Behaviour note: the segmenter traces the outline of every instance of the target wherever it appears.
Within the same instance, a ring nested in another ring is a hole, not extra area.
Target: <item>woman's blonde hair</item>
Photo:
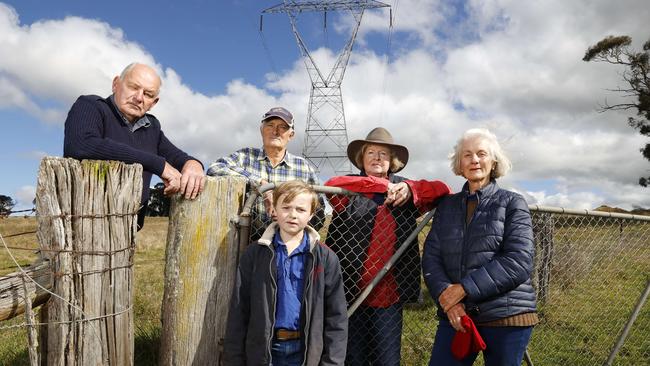
[[[463,144],[468,140],[479,139],[488,143],[488,152],[490,156],[495,162],[495,166],[491,172],[490,177],[494,179],[504,176],[509,172],[512,167],[511,162],[502,149],[495,135],[487,129],[483,128],[476,128],[465,131],[454,147],[453,153],[449,155],[450,162],[450,166],[455,174],[462,177],[461,161]]]

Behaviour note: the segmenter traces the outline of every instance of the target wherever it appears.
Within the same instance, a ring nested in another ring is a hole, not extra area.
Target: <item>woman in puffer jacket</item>
[[[472,129],[465,132],[456,145],[451,157],[451,166],[454,173],[467,179],[461,191],[442,200],[439,205],[424,247],[422,266],[424,278],[432,298],[437,301],[439,321],[429,365],[472,365],[481,349],[476,343],[462,345],[463,334],[471,334],[484,341],[483,355],[486,366],[520,365],[534,325],[538,323],[535,292],[531,284],[531,273],[533,269],[534,246],[531,219],[527,204],[521,195],[500,188],[495,179],[506,174],[512,165],[503,152],[494,134],[485,129]],[[467,337],[465,343],[471,343],[471,337]],[[457,332],[459,337],[453,340]]]

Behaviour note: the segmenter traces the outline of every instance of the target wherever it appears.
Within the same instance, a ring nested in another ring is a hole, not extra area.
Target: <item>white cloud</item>
[[[540,205],[541,206],[560,207],[589,210],[596,208],[602,204],[602,197],[600,197],[591,192],[577,192],[573,194],[560,193],[548,194],[544,191],[537,192],[526,192],[525,196],[530,204]]]
[[[13,106],[23,109],[44,121],[56,123],[62,123],[68,107],[78,95],[93,93],[103,95],[110,93],[110,80],[114,75],[119,73],[124,66],[136,60],[156,66],[153,57],[141,46],[131,41],[126,40],[122,31],[100,21],[75,17],[67,17],[62,20],[42,20],[29,25],[22,25],[15,10],[4,3],[0,3],[0,48],[3,52],[0,62],[0,95],[5,99],[4,106]],[[61,104],[58,110],[41,106],[35,100],[46,99]]]
[[[39,150],[35,150],[33,151],[29,151],[21,154],[21,157],[40,161],[43,158],[49,155],[47,152]]]
[[[627,126],[625,113],[596,113],[597,103],[616,97],[605,90],[620,84],[617,68],[580,61],[587,47],[609,34],[631,34],[637,43],[645,40],[650,13],[644,1],[625,1],[623,5],[606,1],[473,1],[455,8],[433,0],[396,1],[394,29],[409,46],[396,44],[393,58],[387,66],[384,57],[361,47],[355,48],[342,88],[350,140],[362,138],[375,126],[384,126],[392,132],[396,141],[407,146],[412,156],[403,174],[415,178],[445,179],[457,191],[464,181],[450,172],[447,156],[460,134],[468,128],[486,126],[500,137],[514,164],[513,172],[501,182],[503,186],[522,192],[531,203],[576,208],[594,208],[603,203],[626,208],[650,205],[648,190],[634,185],[638,177],[648,172],[648,163],[637,150],[648,141]],[[190,88],[172,68],[166,68],[141,45],[131,41],[122,31],[100,21],[71,17],[22,25],[14,10],[0,2],[0,108],[20,108],[47,122],[62,123],[69,106],[79,94],[109,94],[111,78],[134,59],[156,66],[163,78],[161,101],[153,111],[162,122],[166,134],[180,147],[207,162],[243,146],[259,146],[259,116],[272,105],[285,105],[295,113],[298,130],[289,150],[301,152],[310,83],[302,60],[295,60],[292,69],[268,76],[268,85],[256,86],[242,79],[231,80],[222,95],[204,95]],[[380,11],[365,14],[360,41],[368,42],[370,32],[386,32],[388,16]],[[338,55],[322,47],[311,52],[326,73]],[[539,189],[537,182],[552,181]],[[345,19],[336,25],[344,29]]]
[[[28,209],[33,207],[33,200],[35,199],[36,189],[34,186],[27,185],[19,188],[14,194],[14,199],[16,200],[17,204],[15,208],[17,210]]]

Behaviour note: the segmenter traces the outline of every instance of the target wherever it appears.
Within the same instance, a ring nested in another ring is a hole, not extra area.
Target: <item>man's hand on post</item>
[[[183,166],[181,174],[179,192],[187,199],[194,199],[203,191],[206,180],[202,165],[197,160],[188,160]]]
[[[170,195],[175,193],[179,191],[181,182],[181,173],[172,166],[169,163],[165,162],[165,166],[161,178],[165,186],[164,195]]]

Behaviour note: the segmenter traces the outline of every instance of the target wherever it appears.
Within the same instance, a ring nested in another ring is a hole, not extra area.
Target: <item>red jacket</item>
[[[332,222],[328,230],[327,244],[335,251],[340,258],[346,286],[346,297],[350,304],[372,280],[416,226],[416,218],[433,207],[439,198],[452,192],[442,181],[408,180],[402,177],[391,175],[388,179],[357,175],[335,177],[327,181],[325,185],[338,187],[359,193],[363,193],[363,197],[353,197],[342,195],[330,195],[328,198],[334,210]],[[412,245],[398,261],[392,271],[387,274],[364,302],[365,305],[375,307],[387,307],[398,302],[414,302],[419,297],[420,285],[420,270],[419,245]],[[400,207],[392,207],[384,204],[389,183],[398,183],[403,181],[408,185],[413,198]]]

